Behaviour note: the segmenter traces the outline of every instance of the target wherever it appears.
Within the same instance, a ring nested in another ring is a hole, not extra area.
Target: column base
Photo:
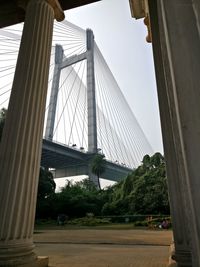
[[[181,250],[175,250],[174,244],[173,243],[170,247],[170,252],[169,265],[167,266],[172,267],[192,267],[192,261],[191,252],[189,251]]]
[[[175,250],[174,243],[170,245],[169,254],[170,254],[169,259],[168,267],[177,267],[178,266],[176,261],[173,259],[175,254]]]
[[[171,256],[169,259],[169,262],[168,267],[178,267],[178,265],[176,261],[172,260]]]
[[[0,267],[48,267],[49,262],[49,258],[45,256],[41,256],[37,257],[34,257],[36,258],[32,261],[31,262],[29,257],[29,262],[24,262],[25,259],[21,258],[20,261],[18,258],[18,261],[6,262],[0,262]]]
[[[0,267],[27,267],[25,266],[34,267],[38,265],[36,265],[37,259],[37,257],[33,250],[34,250],[34,246],[32,242],[31,241],[27,242],[23,242],[9,241],[3,241],[5,242],[0,242]]]

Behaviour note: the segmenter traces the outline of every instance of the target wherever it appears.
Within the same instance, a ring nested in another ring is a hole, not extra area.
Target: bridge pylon
[[[47,120],[45,134],[45,139],[51,140],[52,142],[53,138],[53,134],[55,121],[56,112],[57,102],[59,87],[60,75],[61,71],[61,67],[60,66],[63,60],[63,49],[61,45],[56,44],[55,49],[55,62],[53,78],[51,92],[49,107]]]
[[[88,122],[88,153],[94,154],[97,153],[97,127],[96,108],[95,85],[94,55],[94,35],[91,29],[86,29],[86,52],[77,55],[73,55],[64,59],[64,54],[62,46],[57,44],[55,48],[55,63],[54,72],[51,90],[50,100],[46,126],[45,135],[45,139],[53,141],[54,129],[55,120],[59,87],[61,70],[83,60],[87,60],[87,100]],[[99,180],[97,176],[92,173],[91,169],[92,167],[89,162],[88,169],[88,175],[90,180],[94,183],[97,188],[99,188]]]
[[[94,35],[91,29],[87,29],[86,33],[87,37],[87,95],[88,115],[88,152],[95,153],[97,153],[97,133],[96,106],[95,87],[95,83],[94,62]]]

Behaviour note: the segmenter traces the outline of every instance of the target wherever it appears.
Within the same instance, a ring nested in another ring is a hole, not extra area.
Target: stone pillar
[[[200,181],[199,177],[200,169],[200,93],[200,77],[199,73],[200,65],[200,51],[199,10],[197,5],[197,1],[187,0],[162,0],[156,1],[150,0],[150,14],[153,7],[157,6],[157,10],[155,14],[151,14],[152,33],[154,46],[154,53],[155,59],[158,84],[158,91],[160,102],[160,107],[166,158],[167,158],[167,165],[170,194],[172,206],[172,214],[174,222],[174,231],[175,247],[176,251],[175,258],[179,266],[200,266],[200,216],[199,212],[200,194],[199,195]],[[157,16],[159,28],[155,29],[155,16]],[[190,259],[190,250],[192,255],[192,262]],[[157,30],[160,35],[155,35]],[[155,50],[158,48],[160,52]]]
[[[49,107],[48,115],[47,119],[45,135],[45,139],[51,140],[52,142],[53,136],[54,127],[55,121],[56,111],[58,94],[59,90],[59,86],[61,70],[60,65],[62,63],[63,59],[63,49],[61,45],[56,44],[55,49],[55,62],[53,79],[52,84],[50,100]]]
[[[34,247],[32,238],[33,232],[38,181],[41,152],[43,127],[48,80],[48,73],[49,67],[53,25],[54,15],[60,21],[64,16],[57,1],[55,0],[30,0],[27,5],[26,10],[26,16],[20,49],[15,74],[9,107],[0,147],[0,248],[0,266],[35,266],[36,257],[33,250]]]
[[[153,41],[153,47],[155,67],[157,82],[160,113],[163,140],[167,171],[169,195],[173,227],[174,239],[176,250],[175,256],[176,260],[180,266],[192,266],[191,257],[191,250],[189,244],[189,234],[188,223],[186,213],[187,209],[187,205],[184,193],[186,185],[183,179],[181,167],[179,159],[179,152],[178,154],[180,143],[176,136],[177,126],[177,122],[172,112],[172,104],[170,100],[170,86],[171,80],[167,75],[169,71],[169,63],[166,57],[166,46],[162,39],[163,31],[162,23],[158,23],[158,9],[155,1],[149,1],[150,14],[151,18],[151,25]]]
[[[87,35],[87,97],[88,117],[88,152],[95,153],[97,153],[97,132],[96,113],[96,107],[95,88],[95,84],[94,63],[94,37],[93,32],[89,29],[88,28],[86,33]]]

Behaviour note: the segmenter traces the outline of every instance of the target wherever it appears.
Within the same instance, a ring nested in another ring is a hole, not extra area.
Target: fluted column
[[[174,182],[171,176],[171,187],[173,191],[173,198],[176,199],[177,194],[182,197],[176,200],[174,207],[173,215],[175,219],[180,219],[179,214],[183,216],[174,230],[176,252],[175,257],[179,266],[200,266],[200,217],[199,213],[200,193],[199,195],[200,181],[199,177],[200,169],[200,95],[199,91],[200,85],[200,77],[199,73],[200,65],[200,33],[199,29],[200,21],[200,6],[199,1],[187,0],[161,0],[157,1],[149,0],[152,6],[157,2],[157,8],[158,23],[162,30],[160,36],[161,48],[160,61],[163,65],[158,63],[158,68],[163,66],[163,71],[164,89],[160,85],[158,89],[162,91],[166,89],[166,94],[162,96],[162,105],[167,106],[169,115],[165,115],[170,119],[169,128],[165,127],[166,146],[168,144],[168,158],[175,159],[174,163],[169,159],[168,168],[172,171],[177,170],[179,174],[174,177]],[[174,142],[170,144],[170,133]],[[190,251],[192,256],[190,262],[188,262]],[[153,36],[153,41],[157,42]]]
[[[33,251],[33,243],[32,239],[34,223],[39,171],[41,152],[43,127],[48,80],[48,72],[49,66],[54,16],[61,20],[63,15],[56,0],[30,0],[26,8],[26,16],[20,49],[15,74],[8,112],[0,146],[0,266],[35,266],[35,261],[36,257]]]
[[[155,67],[157,82],[160,113],[163,140],[167,171],[169,195],[170,200],[171,212],[173,227],[174,241],[176,250],[175,254],[175,258],[179,266],[192,266],[191,249],[189,242],[189,227],[187,215],[188,206],[185,194],[186,185],[183,174],[180,158],[180,142],[177,136],[177,120],[173,113],[173,108],[174,102],[172,102],[171,91],[171,80],[169,74],[169,63],[166,56],[166,45],[162,38],[163,34],[163,26],[161,22],[159,24],[158,15],[159,11],[155,1],[149,1],[149,5],[151,18],[151,25],[153,41],[153,47]]]

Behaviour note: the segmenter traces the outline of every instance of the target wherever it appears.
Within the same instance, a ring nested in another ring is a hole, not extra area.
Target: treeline
[[[122,181],[114,186],[101,190],[97,190],[93,184],[87,179],[77,183],[73,184],[69,182],[62,189],[60,193],[55,193],[55,183],[50,172],[47,172],[41,169],[40,174],[40,180],[38,190],[38,196],[36,218],[39,219],[48,219],[46,218],[56,219],[58,214],[64,214],[71,218],[84,217],[87,213],[91,213],[97,216],[127,215],[148,214],[170,214],[169,207],[166,175],[164,158],[160,153],[156,153],[151,157],[147,155],[143,158],[142,164]]]
[[[169,208],[165,163],[163,156],[159,153],[156,153],[151,157],[147,154],[143,159],[142,164],[129,175],[124,180],[113,186],[103,190],[97,190],[94,185],[87,180],[73,184],[69,182],[66,185],[59,193],[55,193],[56,185],[50,172],[40,169],[40,173],[38,190],[37,205],[36,218],[43,219],[51,218],[52,219],[56,219],[59,214],[66,214],[68,217],[73,218],[84,217],[87,213],[91,213],[96,216],[105,215],[111,216],[116,215],[159,214],[169,214],[170,212]],[[93,167],[93,172],[99,177],[103,169],[103,157],[98,155],[94,158]],[[0,109],[0,141],[1,138],[6,116],[6,109]]]

